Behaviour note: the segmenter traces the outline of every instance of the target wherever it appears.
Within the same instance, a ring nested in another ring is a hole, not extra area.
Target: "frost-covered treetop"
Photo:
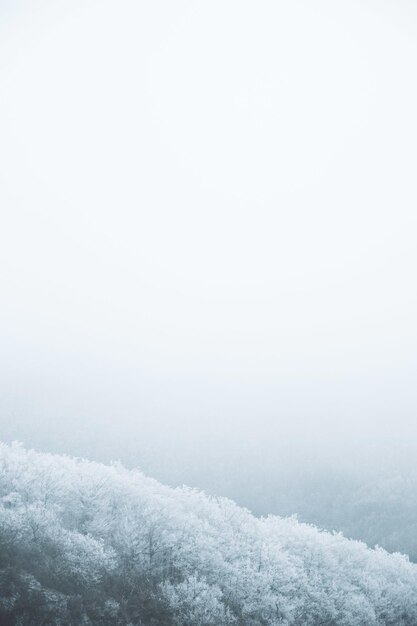
[[[166,487],[136,470],[129,471],[117,464],[109,466],[69,457],[34,452],[16,444],[10,447],[0,444],[0,619],[1,623],[179,625],[197,626],[230,624],[257,625],[413,625],[417,624],[417,567],[402,555],[388,553],[299,522],[294,518],[267,517],[259,519],[228,499],[211,497],[195,489]]]

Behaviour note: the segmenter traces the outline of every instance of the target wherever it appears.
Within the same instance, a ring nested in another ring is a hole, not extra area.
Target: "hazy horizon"
[[[416,434],[417,302],[415,286],[416,248],[417,83],[413,79],[417,57],[416,6],[410,2],[267,2],[153,3],[70,2],[22,2],[1,2],[0,51],[1,353],[0,418],[8,437],[48,439],[71,432],[71,424],[84,424],[79,437],[89,441],[99,429],[110,439],[117,428],[126,439],[136,436],[201,450],[204,441],[243,446],[258,442],[305,440],[318,442],[316,450],[377,441],[411,445]]]

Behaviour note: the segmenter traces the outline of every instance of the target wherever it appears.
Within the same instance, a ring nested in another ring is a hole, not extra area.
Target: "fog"
[[[407,0],[347,2],[166,2],[43,2],[0,2],[0,99],[1,427],[3,440],[21,439],[29,446],[142,465],[168,482],[187,482],[224,491],[244,502],[245,494],[224,486],[226,460],[232,477],[240,473],[242,456],[248,455],[254,473],[265,461],[270,469],[303,457],[315,464],[363,466],[413,458],[417,404],[416,189],[417,101],[417,7]]]

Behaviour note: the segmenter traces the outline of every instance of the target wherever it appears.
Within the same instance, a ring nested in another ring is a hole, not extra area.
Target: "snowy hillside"
[[[258,519],[229,500],[209,497],[203,493],[186,488],[168,488],[136,471],[129,471],[118,465],[108,466],[68,457],[27,451],[20,446],[0,445],[0,624],[5,625],[152,625],[217,626],[225,624],[258,625],[413,625],[417,624],[417,567],[402,556],[368,548],[364,544],[326,533],[292,519],[273,517]]]

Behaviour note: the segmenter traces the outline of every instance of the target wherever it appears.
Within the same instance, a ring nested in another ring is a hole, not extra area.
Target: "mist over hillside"
[[[328,534],[290,518],[269,517],[257,519],[228,499],[210,497],[199,491],[186,488],[168,488],[136,471],[128,471],[119,465],[107,466],[73,458],[27,451],[17,444],[11,447],[1,444],[0,449],[0,616],[2,624],[97,625],[164,625],[199,626],[235,624],[250,625],[334,625],[347,626],[374,625],[411,626],[417,622],[417,567],[400,554],[390,555],[381,549],[371,551],[363,543],[348,540],[337,534]]]
[[[137,468],[165,483],[174,487],[185,484],[218,496],[227,496],[257,516],[272,514],[284,516],[296,515],[300,521],[314,524],[329,531],[342,531],[347,537],[364,541],[371,547],[378,545],[391,552],[399,551],[417,562],[417,471],[416,467],[417,447],[414,441],[378,440],[377,436],[345,441],[342,445],[338,438],[289,436],[282,432],[276,437],[273,425],[249,436],[241,430],[228,434],[218,429],[211,434],[200,427],[198,432],[181,429],[178,423],[152,429],[140,420],[127,424],[120,420],[108,422],[70,415],[64,420],[47,420],[32,405],[24,409],[15,399],[13,412],[4,407],[0,423],[4,441],[19,440],[41,451],[75,455],[106,463],[119,460],[128,468]],[[36,419],[30,419],[33,410]]]
[[[417,80],[417,3],[408,0],[39,0],[0,0],[0,433],[2,464],[0,578],[1,626],[207,626],[211,624],[322,626],[416,625],[417,503],[417,184]]]

